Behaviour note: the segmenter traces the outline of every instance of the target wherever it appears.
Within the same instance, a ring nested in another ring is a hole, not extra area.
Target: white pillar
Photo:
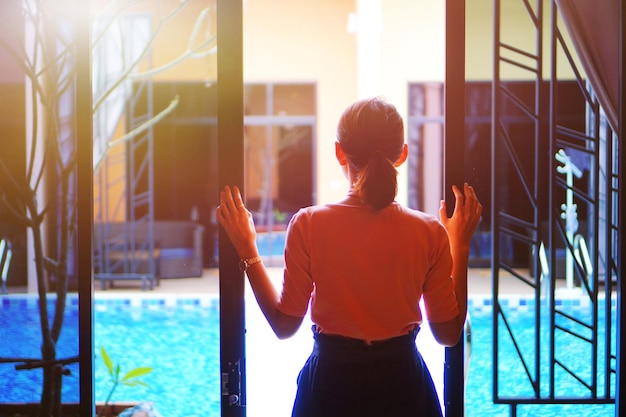
[[[381,45],[382,23],[382,7],[381,0],[357,0],[357,91],[359,99],[381,95],[381,83],[380,79],[381,67]]]

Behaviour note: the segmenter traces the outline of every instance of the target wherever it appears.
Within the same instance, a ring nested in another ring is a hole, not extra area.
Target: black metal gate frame
[[[449,208],[454,207],[454,197],[451,190],[452,184],[462,185],[464,181],[465,161],[465,21],[465,0],[446,0],[445,21],[446,25],[445,56],[446,62],[445,66],[444,115],[444,190],[442,190]],[[446,417],[461,417],[465,415],[465,378],[464,373],[465,363],[465,337],[456,346],[445,348],[444,379],[444,412]]]
[[[527,0],[521,0],[536,31],[536,51],[528,52],[501,40],[501,0],[494,0],[494,61],[492,139],[492,167],[493,295],[494,299],[493,322],[493,402],[510,405],[511,415],[515,415],[520,404],[550,404],[579,403],[598,404],[616,402],[615,415],[623,415],[624,406],[620,400],[624,382],[621,377],[623,368],[621,359],[624,349],[621,324],[624,314],[621,300],[624,251],[620,226],[623,215],[623,193],[620,186],[624,177],[623,152],[619,148],[623,122],[616,136],[610,127],[602,128],[600,106],[578,71],[558,26],[557,19],[558,8],[554,0],[550,0],[550,34],[544,33],[544,1],[537,0],[534,10]],[[591,207],[592,227],[591,258],[594,268],[589,272],[575,262],[575,274],[580,280],[582,297],[587,297],[592,307],[592,323],[584,323],[560,308],[556,302],[556,244],[559,239],[565,242],[566,250],[572,253],[574,249],[567,236],[565,223],[559,213],[560,203],[553,198],[557,190],[566,190]],[[528,361],[507,319],[507,315],[498,297],[501,271],[505,271],[534,290],[535,303],[534,360]],[[557,124],[557,50],[561,48],[574,72],[587,105],[592,127],[585,132],[578,132]],[[498,381],[499,345],[501,335],[509,337],[535,394],[526,397],[500,394]],[[500,153],[508,156],[522,185],[523,190],[533,208],[532,220],[519,218],[506,212],[498,194],[500,176],[497,160]],[[508,131],[503,109],[504,101],[520,110],[534,125],[535,134],[531,144],[535,157],[533,167],[523,166],[517,156]],[[565,182],[557,173],[557,164],[552,156],[562,147],[572,148],[589,156],[593,161],[593,179],[586,191]],[[555,341],[565,334],[587,343],[591,350],[591,382],[587,382],[578,376],[571,365],[558,358]],[[500,70],[503,63],[533,74],[535,89],[534,105],[528,105],[502,82]],[[504,235],[534,250],[534,263],[528,275],[516,269],[500,256],[500,240]],[[559,396],[555,394],[555,373],[558,368],[576,379],[589,393],[583,396]],[[613,277],[617,278],[617,340],[611,339],[611,296],[613,292]],[[548,317],[549,360],[542,359],[540,326],[542,314]],[[600,169],[606,166],[605,211],[600,214]],[[542,307],[542,273],[549,284],[546,306]],[[544,241],[547,247],[546,268],[542,269],[539,249]],[[543,79],[545,58],[550,59],[551,73],[547,83]],[[599,309],[599,290],[602,283],[606,301],[604,312]],[[589,338],[562,322],[576,324],[592,334]],[[541,369],[547,363],[549,367],[547,389],[541,377]],[[605,219],[604,242],[599,241],[600,216]],[[550,36],[550,54],[543,52],[543,36]],[[600,140],[606,140],[606,156],[600,161]],[[611,392],[611,375],[617,375],[616,392]],[[623,93],[620,97],[620,122],[624,120]],[[548,181],[548,193],[540,192],[541,181]],[[550,162],[542,165],[539,156],[547,154]],[[600,242],[607,248],[601,258],[598,250]],[[623,36],[620,32],[621,65],[623,58]],[[542,221],[548,219],[548,230],[542,230]],[[599,319],[603,314],[605,318],[603,329]],[[620,17],[625,14],[620,0]],[[598,375],[604,379],[599,389]],[[599,264],[605,276],[601,278]]]

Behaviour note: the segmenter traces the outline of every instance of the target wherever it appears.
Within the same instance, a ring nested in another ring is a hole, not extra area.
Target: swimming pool
[[[151,366],[155,371],[142,378],[150,387],[119,387],[114,394],[114,401],[152,401],[164,417],[189,416],[219,416],[220,399],[219,362],[219,320],[218,299],[209,296],[187,295],[168,296],[141,293],[120,299],[111,294],[99,294],[95,302],[94,317],[96,400],[103,401],[110,387],[108,375],[99,355],[99,346],[105,346],[113,361],[121,361],[122,373],[136,366]],[[248,416],[256,417],[289,415],[295,391],[295,377],[311,349],[310,327],[306,321],[294,337],[285,341],[277,340],[254,302],[247,304],[247,339]],[[470,313],[472,320],[472,353],[466,390],[467,417],[509,416],[509,406],[492,404],[491,377],[491,299],[486,298],[470,299]],[[37,342],[25,343],[26,339],[39,340],[39,328],[36,315],[37,306],[35,297],[2,297],[0,323],[5,341],[19,340],[19,343],[0,343],[0,356],[37,357]],[[39,373],[35,371],[14,371],[11,365],[0,364],[0,402],[38,401]],[[598,406],[582,405],[535,406],[529,405],[518,408],[518,416],[547,416],[578,415],[613,416],[615,407],[609,405]],[[58,357],[70,356],[76,353],[77,300],[71,297]],[[420,332],[418,343],[436,381],[440,385],[439,362],[443,354],[443,348],[433,348],[427,338],[429,332]],[[63,400],[67,402],[78,402],[78,368],[71,365],[72,375],[64,378]],[[525,314],[519,314],[516,326],[522,328],[530,326],[522,320]]]

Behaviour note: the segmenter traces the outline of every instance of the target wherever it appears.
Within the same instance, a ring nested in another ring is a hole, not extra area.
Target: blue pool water
[[[278,256],[282,257],[285,245],[286,232],[281,231],[274,231],[270,233],[258,233],[256,240],[259,252],[263,256]]]
[[[124,300],[99,296],[95,303],[94,318],[96,400],[103,402],[111,386],[108,375],[99,354],[99,347],[104,345],[113,361],[120,363],[122,374],[133,367],[146,366],[154,368],[153,372],[141,378],[149,387],[118,387],[114,394],[113,401],[152,401],[164,417],[189,416],[219,416],[220,399],[219,362],[219,319],[218,300],[210,297],[182,296],[163,297],[152,294],[136,294]],[[312,346],[308,323],[304,323],[298,334],[286,341],[277,341],[254,302],[247,303],[247,337],[248,417],[289,415],[295,390],[295,379]],[[509,416],[509,407],[492,402],[492,331],[491,300],[470,300],[470,312],[472,323],[472,344],[466,392],[467,417]],[[0,322],[4,342],[0,344],[0,357],[38,357],[39,328],[35,298],[6,296],[1,299]],[[37,402],[39,398],[40,375],[38,371],[15,371],[12,365],[0,363],[0,403],[30,401]],[[614,416],[613,405],[570,405],[548,406],[526,405],[518,408],[518,416],[548,416],[575,415]],[[77,300],[72,298],[65,318],[66,322],[59,346],[59,357],[74,356],[77,351]],[[63,401],[78,402],[78,367],[70,364],[71,375],[64,378]],[[428,341],[417,340],[427,362],[437,362],[443,350],[432,346]],[[520,332],[533,326],[525,319],[527,311],[521,308],[517,315],[514,309],[509,311],[514,325]],[[436,365],[429,364],[436,384],[440,373]],[[512,368],[506,372],[514,372],[514,366],[504,362],[500,366]],[[567,387],[565,377],[562,384]]]

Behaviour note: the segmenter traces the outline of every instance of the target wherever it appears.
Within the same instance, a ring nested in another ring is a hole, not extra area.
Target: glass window
[[[245,113],[251,115],[267,115],[267,89],[265,84],[247,84],[244,89]]]
[[[268,244],[278,239],[283,239],[287,224],[294,213],[300,208],[314,204],[314,152],[316,117],[315,108],[315,84],[251,84],[246,89],[245,143],[244,161],[245,167],[245,193],[246,203],[253,215],[258,232],[259,246],[262,255],[269,257],[266,263],[275,264],[282,262],[282,245],[278,243],[274,245]],[[273,113],[261,114],[255,112],[261,108],[260,97],[265,97],[266,108],[274,109]]]
[[[315,97],[315,84],[276,84],[273,90],[273,115],[312,115],[316,114],[315,108],[316,104]]]

